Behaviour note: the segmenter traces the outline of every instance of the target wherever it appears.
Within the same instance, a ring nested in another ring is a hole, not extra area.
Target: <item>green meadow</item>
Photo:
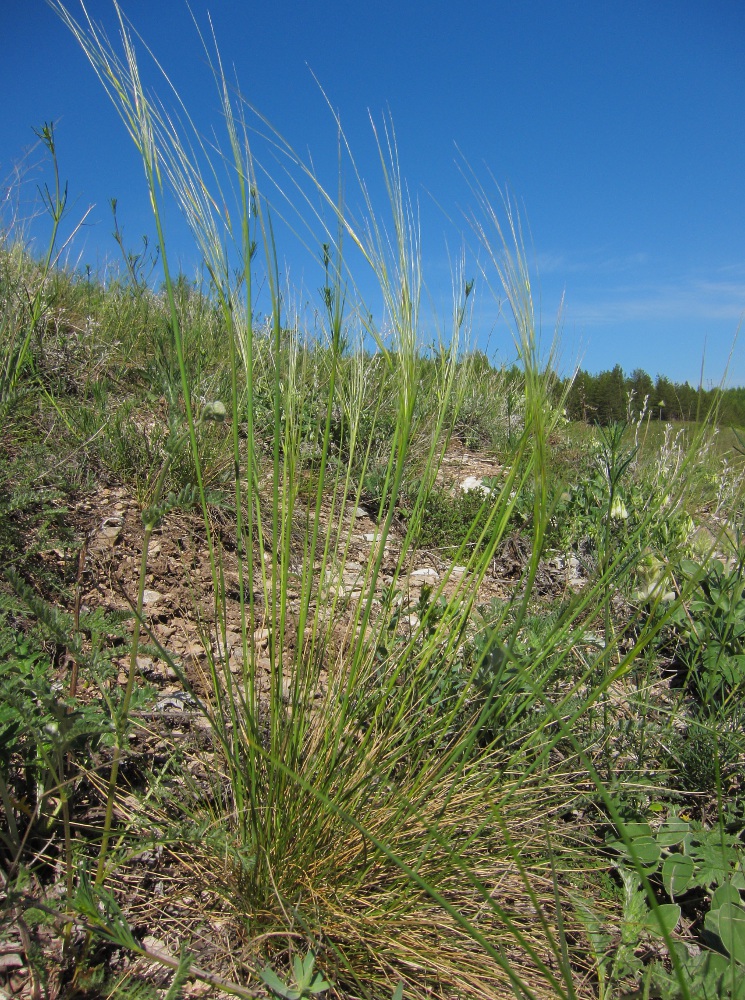
[[[361,221],[279,134],[272,138],[288,170],[269,180],[254,160],[247,115],[209,49],[222,108],[222,150],[203,144],[185,110],[178,126],[143,89],[129,35],[118,53],[54,1],[140,152],[153,211],[153,242],[129,247],[112,205],[121,266],[85,273],[63,263],[64,153],[50,124],[38,131],[53,179],[43,193],[49,241],[41,254],[11,220],[3,220],[0,247],[0,990],[3,998],[191,997],[482,998],[745,998],[745,541],[742,536],[745,437],[726,410],[740,395],[692,392],[682,415],[650,380],[622,380],[602,422],[582,421],[593,378],[562,379],[539,330],[521,219],[509,198],[469,174],[472,202],[465,239],[479,265],[453,264],[453,301],[434,342],[415,214],[399,171],[391,122],[376,133],[387,202],[374,205],[364,181],[367,166],[351,161],[348,182],[366,209]],[[277,190],[301,216],[320,278],[307,306],[281,283]],[[511,322],[517,362],[506,369],[473,348],[473,289],[489,289]],[[166,190],[189,222],[203,277],[193,282],[172,261],[163,223]],[[383,311],[376,319],[357,291],[373,278]]]

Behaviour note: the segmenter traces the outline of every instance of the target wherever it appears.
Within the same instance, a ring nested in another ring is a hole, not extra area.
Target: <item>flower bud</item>
[[[626,520],[629,515],[626,507],[621,498],[617,496],[614,498],[610,514],[612,519],[619,520]]]
[[[226,408],[223,402],[219,400],[208,402],[203,407],[201,416],[203,420],[212,420],[220,422],[225,420],[227,413]]]

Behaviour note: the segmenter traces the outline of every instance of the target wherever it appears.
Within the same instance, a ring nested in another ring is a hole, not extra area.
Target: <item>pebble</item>
[[[231,630],[226,630],[225,637],[225,642],[228,653],[237,648],[242,650],[242,636],[240,632]],[[219,647],[222,648],[222,638],[220,635],[218,642]]]
[[[0,973],[7,973],[24,967],[24,963],[21,955],[13,952],[0,955]]]
[[[435,581],[439,580],[439,575],[437,571],[432,568],[425,567],[413,570],[410,574],[410,577],[425,580],[431,580]]]
[[[122,531],[124,523],[124,517],[117,515],[106,517],[103,521],[98,531],[98,537],[108,542],[109,544],[114,545]]]
[[[169,958],[173,957],[166,944],[159,939],[151,935],[149,935],[144,937],[142,943],[144,948],[148,951],[152,953],[165,956]]]

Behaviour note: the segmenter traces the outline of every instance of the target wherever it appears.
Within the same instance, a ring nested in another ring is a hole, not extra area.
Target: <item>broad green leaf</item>
[[[652,830],[650,824],[643,822],[629,822],[624,824],[623,828],[628,838],[633,841],[639,838],[647,838],[652,836]]]
[[[301,993],[296,989],[290,987],[281,980],[270,966],[266,966],[259,974],[264,983],[272,992],[286,1000],[299,1000]]]
[[[717,608],[718,608],[726,614],[730,612],[731,606],[730,599],[726,592],[720,591],[715,594],[715,603]]]
[[[711,904],[711,909],[715,910],[722,906],[725,902],[731,902],[737,905],[741,905],[741,898],[738,889],[731,883],[725,883],[717,888],[712,897]]]
[[[302,988],[305,984],[306,978],[306,973],[305,960],[301,959],[297,954],[293,958],[293,970],[297,986]],[[314,957],[310,952],[307,958],[313,959]],[[310,970],[312,976],[312,962]]]
[[[631,850],[626,850],[626,854],[643,868],[647,871],[656,869],[661,856],[661,849],[654,837],[642,836],[635,839],[632,844]]]
[[[745,980],[733,960],[715,952],[704,952],[685,965],[689,980],[689,994],[693,1000],[743,1000],[745,996]]]
[[[718,916],[718,935],[730,955],[741,965],[745,965],[745,909],[741,905],[730,902],[724,902],[716,912]]]
[[[632,855],[622,842],[615,842],[607,845],[612,849],[618,852],[621,857],[618,862],[620,866],[635,874],[638,866],[645,875],[652,875],[658,869],[661,852],[653,850],[658,846],[641,845],[641,850],[635,848],[636,854]]]
[[[664,887],[671,898],[682,895],[690,886],[694,871],[694,862],[691,856],[676,854],[665,859],[662,866],[662,875]]]
[[[315,977],[307,988],[310,993],[314,995],[328,990],[331,988],[331,984],[322,977],[321,973],[316,972]]]
[[[682,559],[680,563],[680,567],[682,574],[686,576],[690,579],[697,579],[703,576],[705,573],[704,569],[696,563],[689,559]]]
[[[703,962],[707,974],[718,976],[726,975],[730,968],[730,963],[726,957],[716,952],[706,952],[703,956]]]
[[[660,936],[666,933],[670,935],[677,925],[681,915],[681,909],[679,904],[660,904],[655,910],[649,912],[644,921],[644,925],[647,930],[652,933]]]
[[[658,830],[655,838],[660,847],[669,847],[676,846],[682,843],[690,830],[690,825],[687,821],[677,818],[672,818]]]

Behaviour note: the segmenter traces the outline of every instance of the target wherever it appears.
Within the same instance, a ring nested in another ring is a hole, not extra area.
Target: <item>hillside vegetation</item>
[[[719,431],[719,399],[697,397],[696,421],[673,425],[656,394],[636,392],[601,424],[575,421],[580,381],[562,381],[540,353],[520,223],[509,204],[473,180],[473,239],[484,265],[476,280],[499,289],[512,318],[519,363],[508,372],[468,349],[473,282],[458,270],[450,324],[438,345],[425,349],[418,234],[401,183],[390,128],[379,141],[389,204],[368,207],[364,226],[317,186],[331,224],[309,220],[321,276],[315,303],[295,316],[279,283],[272,210],[258,181],[243,115],[218,73],[236,211],[218,212],[225,193],[191,155],[199,136],[177,133],[143,92],[128,35],[121,59],[54,5],[78,39],[143,155],[165,282],[155,291],[146,280],[146,257],[126,249],[120,275],[78,275],[56,261],[64,184],[48,188],[50,252],[34,255],[10,226],[0,244],[0,808],[0,986],[6,995],[38,998],[194,996],[388,998],[741,998],[745,996],[744,737],[745,593],[741,438]],[[162,179],[179,199],[203,258],[203,285],[174,274],[162,230]],[[377,280],[386,312],[377,322],[359,299],[343,251],[348,245]],[[284,157],[304,183],[317,183],[304,162],[285,144]],[[57,177],[54,130],[40,130]],[[260,283],[272,306],[259,317],[254,296]]]
[[[692,386],[688,383],[675,383],[663,375],[658,375],[655,381],[644,369],[636,369],[627,376],[618,364],[612,370],[593,375],[583,370],[576,373],[568,390],[567,411],[571,419],[604,424],[625,419],[630,412],[638,416],[645,412],[659,421],[697,421],[707,415],[712,416],[719,424],[742,427],[745,423],[745,387],[739,387],[706,389]]]

